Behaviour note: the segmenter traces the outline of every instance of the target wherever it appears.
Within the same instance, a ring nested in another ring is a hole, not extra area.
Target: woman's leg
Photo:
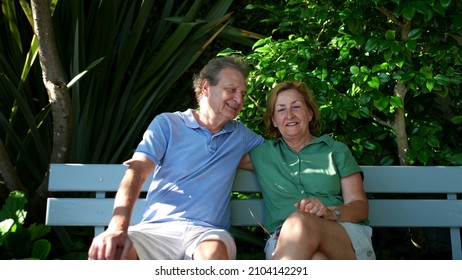
[[[326,220],[309,213],[295,212],[288,217],[282,226],[275,252],[272,259],[355,259],[355,253],[347,233],[341,225],[335,222]]]

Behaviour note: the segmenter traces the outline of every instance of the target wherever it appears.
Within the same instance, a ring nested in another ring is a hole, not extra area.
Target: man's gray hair
[[[231,56],[221,57],[217,57],[210,60],[203,68],[199,73],[193,76],[193,86],[196,96],[198,103],[202,95],[201,89],[201,85],[204,80],[206,80],[213,86],[218,83],[218,76],[221,70],[225,68],[231,68],[240,71],[246,80],[249,74],[249,69],[248,65],[242,58],[238,56],[233,55]]]

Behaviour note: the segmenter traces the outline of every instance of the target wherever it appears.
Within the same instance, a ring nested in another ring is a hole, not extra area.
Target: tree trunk
[[[53,127],[53,144],[50,162],[54,163],[67,162],[69,158],[72,132],[72,107],[65,76],[58,53],[56,45],[52,20],[50,2],[49,0],[32,0],[31,5],[34,22],[34,31],[38,41],[39,58],[42,71],[42,78],[48,94],[52,111]],[[44,208],[45,200],[48,196],[48,172],[47,172],[42,183],[37,190],[33,203],[39,213]]]
[[[404,166],[408,164],[406,153],[408,151],[409,145],[406,129],[405,118],[405,114],[404,101],[406,94],[409,90],[407,86],[399,81],[398,81],[394,89],[394,94],[402,99],[403,108],[395,108],[395,120],[393,124],[393,128],[396,134],[397,140],[397,145],[400,165]],[[421,249],[425,249],[426,237],[423,229],[419,227],[420,228],[409,228],[410,238],[411,236],[411,241],[416,248]]]
[[[12,191],[17,190],[25,193],[26,197],[29,197],[29,192],[24,186],[22,182],[18,176],[16,171],[13,165],[10,160],[3,142],[0,137],[0,177],[5,181],[8,191]]]
[[[405,121],[405,113],[404,102],[405,96],[409,89],[406,85],[398,81],[394,89],[394,94],[402,99],[403,108],[395,108],[395,119],[392,126],[396,134],[397,139],[397,143],[398,153],[400,165],[409,165],[406,157],[406,153],[409,147]]]

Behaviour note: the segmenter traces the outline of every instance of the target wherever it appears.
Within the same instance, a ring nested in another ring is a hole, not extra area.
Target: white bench
[[[364,186],[369,198],[370,209],[369,216],[371,227],[408,227],[449,228],[453,259],[462,259],[461,233],[462,219],[462,167],[363,166],[362,166],[365,175]],[[113,195],[116,191],[127,167],[119,164],[50,164],[49,191],[57,193],[56,197],[48,198],[46,218],[46,224],[50,226],[91,226],[95,228],[95,235],[101,233],[111,218],[113,205]],[[231,204],[231,221],[234,226],[251,226],[258,225],[257,220],[262,222],[263,208],[263,201],[259,199],[232,199]],[[235,179],[233,191],[249,193],[261,192],[255,173],[239,169]],[[132,223],[136,223],[140,221],[146,199],[140,197],[133,212]],[[79,198],[74,194],[83,192],[95,194],[90,198]],[[430,195],[439,198],[419,198],[419,195]],[[382,194],[395,194],[391,199]],[[143,188],[143,192],[147,192],[148,182]],[[402,199],[395,196],[402,196],[407,197]],[[413,195],[418,198],[408,198]]]

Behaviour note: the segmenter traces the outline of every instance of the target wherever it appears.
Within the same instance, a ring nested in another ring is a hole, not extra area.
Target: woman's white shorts
[[[356,260],[375,260],[376,258],[371,238],[372,236],[372,228],[366,225],[348,222],[339,222],[345,229],[350,239],[356,255]],[[266,259],[271,259],[277,244],[277,237],[279,234],[280,226],[271,237],[267,240],[266,245],[264,251],[265,251]]]

